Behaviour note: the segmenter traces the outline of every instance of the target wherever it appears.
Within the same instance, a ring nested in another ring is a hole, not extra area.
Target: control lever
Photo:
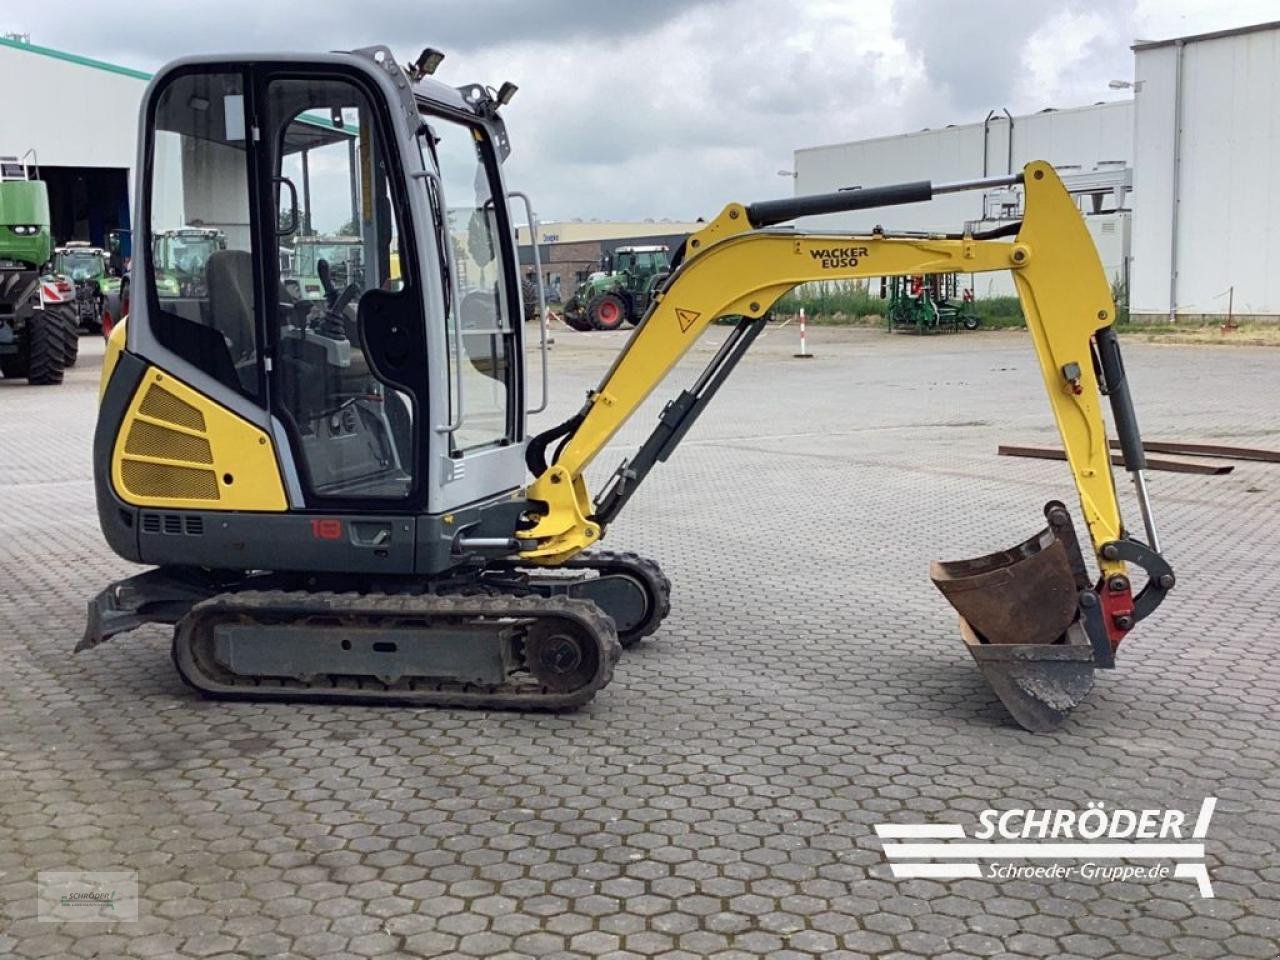
[[[346,309],[359,293],[359,288],[356,284],[352,283],[346,286],[337,297],[332,306],[326,310],[317,327],[318,332],[335,339],[348,339]]]

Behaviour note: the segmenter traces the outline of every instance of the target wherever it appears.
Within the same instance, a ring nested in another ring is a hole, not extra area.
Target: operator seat
[[[249,251],[230,249],[216,251],[210,255],[206,265],[208,296],[209,324],[224,337],[242,385],[251,390],[257,381],[254,362],[256,346],[254,315],[253,258]]]

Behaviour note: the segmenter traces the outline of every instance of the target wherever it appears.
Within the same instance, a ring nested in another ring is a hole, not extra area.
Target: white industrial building
[[[994,111],[978,122],[794,151],[796,193],[818,193],[920,179],[942,182],[1003,175],[1036,158],[1054,163],[1079,201],[1109,277],[1127,288],[1133,317],[1148,320],[1215,318],[1227,315],[1280,321],[1280,192],[1271,183],[1280,165],[1280,26],[1279,22],[1134,46],[1134,99],[1018,116]],[[1018,189],[943,195],[930,203],[810,218],[805,225],[825,229],[866,229],[880,222],[888,230],[953,231],[967,222],[978,228],[1017,218],[1021,209]],[[977,296],[1012,292],[1006,274],[973,277]]]
[[[796,193],[828,192],[909,180],[958,181],[1000,176],[1017,171],[1030,160],[1047,158],[1057,166],[1071,190],[1079,190],[1079,201],[1109,277],[1120,284],[1128,281],[1129,191],[1133,158],[1133,101],[1124,101],[1017,116],[991,111],[984,121],[795,151]],[[822,229],[863,229],[879,224],[891,231],[954,231],[968,224],[979,230],[1017,219],[1021,212],[1021,188],[1010,188],[942,195],[928,203],[810,218],[805,225]],[[975,275],[967,281],[977,296],[1008,295],[1014,292],[1009,273]]]
[[[53,234],[59,242],[78,238],[102,245],[107,230],[130,227],[131,172],[135,162],[139,105],[150,74],[37,45],[18,38],[0,37],[0,83],[6,91],[30,91],[30,95],[6,96],[0,132],[0,155],[23,156],[49,185]]]
[[[1136,315],[1152,319],[1219,317],[1227,313],[1254,319],[1280,320],[1280,187],[1275,183],[1280,166],[1280,21],[1240,29],[1135,45],[1135,216],[1132,248],[1134,267],[1130,309]]]
[[[152,74],[31,43],[24,37],[0,36],[0,87],[11,90],[36,90],[40,95],[12,97],[4,103],[0,139],[0,155],[21,157],[38,178],[48,183],[53,234],[56,241],[85,240],[101,246],[109,230],[131,227],[139,109]],[[170,229],[196,222],[222,230],[233,245],[247,245],[248,208],[219,209],[214,200],[228,196],[228,191],[183,189],[183,169],[190,158],[179,158],[180,138],[171,132],[157,134],[157,154],[169,160],[159,165],[167,179],[157,185],[153,226]],[[311,149],[354,139],[350,134],[334,127],[322,117],[305,117],[290,129],[286,150],[300,159],[304,215],[309,217],[310,192],[306,156]],[[202,159],[206,166],[202,174],[211,185],[234,173],[244,156],[232,149],[207,151]]]

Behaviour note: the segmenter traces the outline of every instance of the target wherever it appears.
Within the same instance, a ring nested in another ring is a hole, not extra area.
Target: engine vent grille
[[[129,426],[120,465],[122,483],[128,493],[139,498],[214,501],[220,500],[218,478],[212,467],[214,460],[203,413],[162,386],[152,382],[148,387]],[[183,518],[176,515],[165,515],[161,523],[165,533],[179,534],[183,532]]]
[[[141,515],[141,528],[144,533],[153,534],[199,536],[203,535],[204,529],[203,517],[197,514],[165,514],[146,512]]]
[[[205,428],[204,416],[197,408],[187,403],[162,387],[152,384],[149,388],[139,408],[140,413],[155,420],[166,421],[194,430],[203,432]]]
[[[124,459],[121,465],[122,480],[128,491],[136,496],[160,499],[217,500],[219,496],[216,476],[213,471],[136,460]]]
[[[207,439],[142,420],[134,420],[128,435],[125,448],[126,454],[164,458],[213,465],[212,449]]]

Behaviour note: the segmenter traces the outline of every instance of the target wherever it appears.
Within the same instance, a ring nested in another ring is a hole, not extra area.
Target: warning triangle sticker
[[[701,313],[681,308],[676,308],[676,313],[682,332],[687,332],[693,324],[699,317]]]

